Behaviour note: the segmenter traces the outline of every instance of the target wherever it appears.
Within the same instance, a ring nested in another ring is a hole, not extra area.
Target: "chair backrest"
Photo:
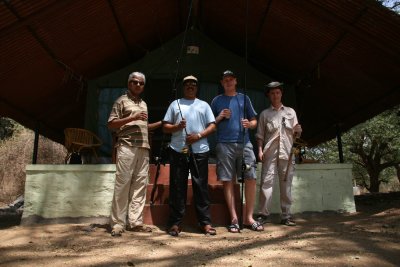
[[[70,149],[73,143],[78,143],[83,145],[100,146],[101,146],[102,142],[99,137],[98,138],[95,134],[88,130],[79,128],[67,128],[64,130],[65,138],[65,148]]]

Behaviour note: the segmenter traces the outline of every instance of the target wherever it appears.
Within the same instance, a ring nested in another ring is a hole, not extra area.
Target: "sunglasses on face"
[[[197,86],[197,83],[195,82],[188,82],[184,83],[184,86]]]
[[[145,83],[137,80],[131,80],[130,83],[134,83],[132,84],[139,86],[144,86]]]

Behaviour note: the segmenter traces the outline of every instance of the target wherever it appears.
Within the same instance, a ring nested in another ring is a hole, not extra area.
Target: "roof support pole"
[[[340,163],[344,163],[343,151],[341,135],[341,132],[339,124],[336,124],[336,135],[338,148],[339,158]]]
[[[36,164],[37,162],[38,149],[39,143],[39,134],[40,122],[37,122],[35,129],[35,133],[34,144],[32,160],[32,164]]]

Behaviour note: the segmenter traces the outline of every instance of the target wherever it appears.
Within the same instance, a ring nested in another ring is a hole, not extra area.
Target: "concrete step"
[[[154,195],[153,204],[168,204],[169,198],[169,185],[161,184],[157,184],[156,189]],[[221,204],[225,203],[223,188],[223,185],[209,185],[208,190],[211,204]],[[187,205],[192,204],[193,200],[193,189],[191,184],[188,184],[187,199]],[[153,185],[148,185],[147,188],[146,200],[146,204],[150,204],[151,194],[152,188],[153,190]],[[240,185],[236,183],[235,188],[235,195],[238,196],[240,195]]]
[[[157,182],[157,184],[169,184],[169,164],[162,165],[161,163],[160,168],[160,173]],[[211,184],[222,184],[222,182],[218,181],[217,182],[216,169],[216,165],[214,164],[209,164],[208,171],[208,183]],[[149,176],[150,174],[149,184],[153,184],[154,182],[155,177],[157,168],[157,164],[150,164],[149,169]],[[189,183],[191,183],[191,181],[189,178]]]
[[[155,164],[150,164],[150,177],[149,184],[147,187],[146,204],[144,212],[144,224],[157,225],[163,226],[167,224],[169,213],[169,208],[168,204],[169,198],[169,164],[164,165],[160,165],[160,173],[156,185],[156,190],[154,196],[154,201],[153,205],[150,205],[151,192],[153,188],[157,167]],[[211,219],[213,224],[220,225],[227,225],[230,221],[229,213],[225,202],[222,182],[217,181],[215,164],[209,164],[208,170],[209,172],[208,186],[211,205],[210,206]],[[193,204],[193,193],[191,179],[188,180],[187,205],[184,221],[184,225],[198,226],[197,225],[195,210]],[[240,185],[236,183],[234,191],[236,202],[237,213],[240,214]]]

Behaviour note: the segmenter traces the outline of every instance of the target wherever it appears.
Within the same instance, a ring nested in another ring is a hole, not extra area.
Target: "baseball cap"
[[[224,77],[231,76],[232,76],[236,78],[236,75],[230,70],[225,70],[222,74],[222,80]]]
[[[185,77],[184,77],[182,81],[182,83],[185,83],[187,81],[195,81],[197,83],[198,81],[196,77],[192,75],[190,75]]]

